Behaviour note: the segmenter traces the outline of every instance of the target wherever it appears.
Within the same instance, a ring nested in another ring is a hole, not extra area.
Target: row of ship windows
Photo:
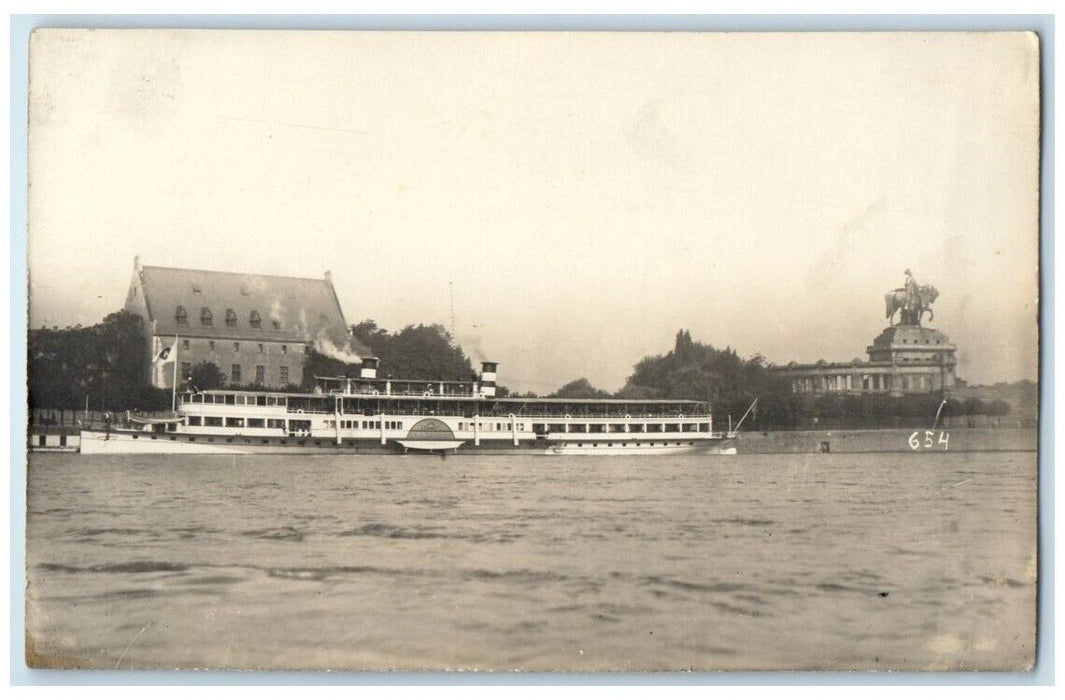
[[[643,443],[641,442],[630,443],[624,442],[618,442],[617,446],[631,446],[634,444],[637,448],[644,445],[651,446],[668,446],[672,445],[677,446],[681,446],[685,443],[679,442],[660,442],[662,443],[654,442]],[[591,447],[611,447],[616,446],[614,442],[600,443],[587,443]],[[576,447],[584,447],[585,443],[577,442]],[[696,443],[688,440],[687,445],[692,446]]]
[[[683,446],[683,442],[650,442],[644,443],[636,441],[635,446],[640,447],[645,445],[650,447],[661,446]],[[616,443],[610,442],[608,443],[588,443],[588,447],[614,447]],[[351,447],[355,447],[355,440],[345,440],[342,444]],[[185,436],[188,443],[197,441],[197,436]],[[301,446],[306,445],[309,440],[301,439],[295,443]],[[211,443],[215,442],[215,437],[206,435],[205,440]],[[261,438],[261,444],[271,444],[271,440],[267,438]],[[234,442],[234,437],[225,437],[224,441],[229,444]],[[317,439],[313,441],[316,446],[323,446],[323,440]],[[288,439],[280,439],[277,444],[288,445]],[[252,444],[252,439],[244,437],[242,441],[246,444]],[[624,447],[633,445],[633,443],[617,443],[618,446]],[[150,440],[157,440],[159,436],[151,433]],[[177,441],[177,436],[170,435],[168,440]],[[584,447],[586,443],[576,443],[576,447]],[[132,434],[134,440],[139,439],[140,435]],[[687,445],[692,446],[696,443],[692,441],[688,441]],[[44,447],[43,436],[41,436],[42,440],[40,444]],[[328,441],[326,444],[333,445]]]
[[[190,339],[186,338],[181,340],[181,346],[182,350],[189,350],[191,346]],[[257,350],[259,354],[266,354],[267,350],[266,344],[262,343],[257,343]],[[216,342],[210,339],[207,343],[207,347],[210,352],[216,351]],[[240,342],[234,341],[232,345],[234,352],[241,352]],[[281,355],[288,355],[288,345],[284,344],[280,345]],[[310,354],[311,349],[309,345],[304,347],[304,354]]]
[[[340,420],[340,427],[343,429],[381,429],[381,421],[365,420],[360,421],[356,420]],[[389,430],[399,430],[403,429],[403,421],[384,421],[384,429]],[[327,420],[326,425],[330,428],[336,428],[336,420]]]
[[[235,384],[241,384],[243,381],[243,373],[241,364],[232,364],[230,368],[229,382]],[[257,384],[265,384],[266,380],[266,367],[263,365],[257,365],[255,371],[255,378],[254,382]],[[287,366],[280,366],[278,369],[278,382],[284,386],[289,383],[289,371]],[[181,362],[181,368],[182,376],[187,377],[191,376],[191,363],[187,362]],[[243,406],[244,396],[237,397]],[[274,399],[274,397],[258,397],[264,399]],[[275,403],[266,404],[265,402],[259,405],[275,405]],[[207,398],[215,398],[208,394]],[[232,399],[234,395],[226,395]],[[246,397],[253,400],[256,397]],[[207,401],[208,404],[213,401]],[[232,401],[226,403],[233,403]]]
[[[710,423],[665,424],[653,423],[645,424],[641,423],[633,423],[629,424],[569,424],[569,433],[625,433],[694,432],[710,432]],[[560,433],[566,431],[566,424],[550,424],[546,426],[548,432]],[[539,429],[544,426],[533,426],[539,432],[543,432]]]
[[[514,425],[510,422],[497,423],[481,422],[477,423],[475,427],[475,422],[459,422],[458,426],[458,430],[463,431],[471,430],[488,431],[510,431],[514,429]],[[518,423],[516,426],[517,430],[524,431],[525,427],[524,423]]]

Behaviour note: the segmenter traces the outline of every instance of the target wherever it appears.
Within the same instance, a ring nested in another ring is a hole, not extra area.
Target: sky
[[[418,323],[443,323],[474,358],[498,361],[500,384],[545,393],[579,376],[606,390],[620,389],[638,359],[671,350],[677,329],[690,329],[693,339],[778,363],[857,359],[886,324],[883,294],[903,284],[905,269],[940,290],[932,323],[958,345],[958,375],[973,384],[1038,378],[1038,217],[1039,59],[1037,38],[1021,33],[631,34],[38,30],[31,41],[28,260],[31,327],[95,323],[123,304],[137,254],[145,265],[332,278],[349,323],[371,318],[390,331]]]

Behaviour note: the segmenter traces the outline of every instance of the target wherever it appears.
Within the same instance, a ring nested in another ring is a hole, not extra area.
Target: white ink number
[[[915,431],[908,437],[908,443],[912,450],[925,449],[932,449],[941,444],[944,451],[949,450],[949,441],[950,433],[943,431],[939,431],[937,440],[935,431],[926,429],[923,433],[923,442],[921,438],[922,431]]]

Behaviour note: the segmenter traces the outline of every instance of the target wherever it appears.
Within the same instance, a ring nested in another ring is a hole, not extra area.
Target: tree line
[[[745,428],[755,430],[863,427],[873,428],[929,424],[942,402],[939,393],[902,395],[796,394],[791,391],[790,382],[776,374],[761,354],[744,359],[732,348],[719,349],[693,340],[688,330],[678,331],[673,349],[662,355],[647,356],[636,363],[624,386],[614,394],[594,387],[585,377],[573,380],[547,396],[576,399],[689,399],[710,402],[718,421],[738,420],[757,397],[759,403],[746,419]],[[162,410],[170,407],[170,392],[149,386],[143,320],[135,314],[119,310],[94,326],[30,330],[28,342],[28,393],[31,408],[84,408],[87,397],[93,410]],[[369,320],[365,320],[351,327],[352,337],[367,347],[380,361],[378,376],[408,379],[470,381],[477,376],[469,357],[442,325],[409,325],[393,333]],[[306,355],[301,381],[284,388],[290,391],[313,391],[316,376],[358,376],[361,367],[312,351]],[[223,388],[262,389],[254,384],[233,385],[217,365],[207,362],[193,366],[189,377],[179,378],[183,385],[201,390]],[[1007,416],[1011,407],[1004,401],[950,400],[941,408],[944,416]],[[1038,389],[1031,381],[1019,387],[1026,397]],[[505,386],[498,386],[497,396],[511,394]]]

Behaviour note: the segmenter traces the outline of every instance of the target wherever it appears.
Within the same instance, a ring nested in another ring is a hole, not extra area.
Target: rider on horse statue
[[[906,277],[904,287],[906,302],[906,307],[902,313],[907,317],[907,321],[911,323],[916,323],[917,314],[921,306],[919,295],[918,285],[911,270],[907,268],[904,273]]]
[[[933,316],[931,305],[938,296],[938,291],[931,285],[920,286],[915,279],[911,270],[905,269],[906,280],[903,288],[894,290],[885,295],[886,309],[886,315],[890,320],[898,310],[900,325],[920,325],[923,314],[927,312],[931,320]]]

